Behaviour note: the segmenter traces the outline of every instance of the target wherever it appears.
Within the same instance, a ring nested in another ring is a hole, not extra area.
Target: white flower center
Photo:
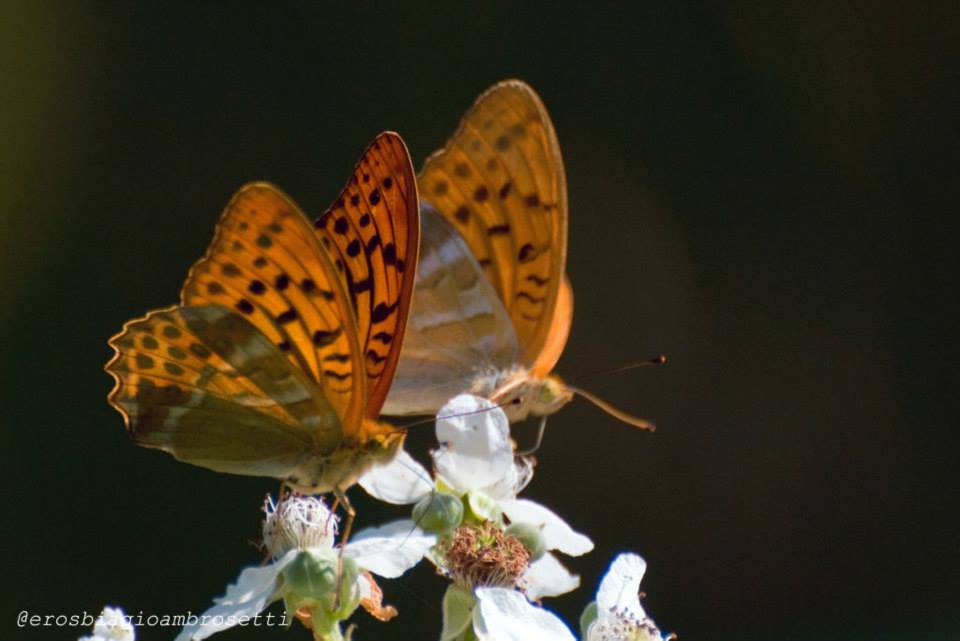
[[[266,515],[263,526],[264,545],[274,558],[278,558],[291,549],[322,548],[332,548],[337,529],[338,518],[331,512],[322,499],[312,496],[288,495],[276,503],[268,495],[263,508]]]

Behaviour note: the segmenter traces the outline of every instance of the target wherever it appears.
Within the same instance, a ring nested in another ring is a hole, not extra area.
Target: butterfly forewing
[[[388,132],[377,137],[365,151],[347,185],[329,209],[316,219],[314,225],[318,239],[331,253],[356,316],[357,328],[367,380],[366,416],[374,419],[379,413],[389,388],[397,364],[415,277],[419,242],[419,224],[416,180],[405,144],[398,135]]]
[[[563,164],[553,125],[540,99],[528,85],[516,80],[499,83],[480,96],[445,147],[428,158],[418,178],[423,199],[431,203],[460,231],[498,292],[512,320],[521,350],[521,363],[530,367],[537,359],[548,338],[565,268],[567,240],[567,197]]]
[[[263,183],[255,183],[240,189],[227,206],[206,255],[193,266],[181,293],[183,305],[217,304],[231,310],[259,331],[275,350],[313,382],[335,410],[346,430],[356,429],[363,409],[365,378],[353,312],[332,260],[318,242],[308,221],[292,201],[273,186]]]
[[[164,449],[181,460],[224,472],[285,477],[297,467],[306,452],[328,451],[336,447],[342,436],[338,415],[305,374],[292,365],[282,352],[265,336],[241,316],[219,304],[190,307],[175,307],[155,311],[130,323],[109,342],[116,352],[106,369],[117,382],[108,400],[123,414],[132,437],[142,445]]]

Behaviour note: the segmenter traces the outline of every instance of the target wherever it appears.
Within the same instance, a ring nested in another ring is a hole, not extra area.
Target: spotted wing
[[[549,337],[565,267],[567,240],[567,197],[563,162],[552,122],[537,94],[523,82],[509,79],[492,87],[476,100],[445,147],[428,158],[418,178],[422,197],[436,207],[460,231],[499,294],[513,322],[521,350],[521,364],[530,366],[537,360]]]
[[[315,220],[316,235],[333,256],[356,315],[358,332],[367,378],[366,417],[376,418],[386,397],[398,362],[415,279],[420,236],[416,180],[407,148],[400,136],[391,132],[381,134],[368,146],[346,186],[330,208]]]
[[[316,386],[332,405],[348,433],[359,428],[364,406],[366,378],[362,375],[363,365],[353,312],[331,257],[320,245],[307,219],[293,202],[275,187],[265,183],[253,183],[240,189],[227,205],[206,255],[193,266],[181,293],[183,305],[221,305],[241,315]]]
[[[309,378],[277,346],[240,314],[216,304],[191,307],[175,307],[154,311],[125,325],[123,331],[109,340],[116,354],[105,368],[116,381],[108,400],[124,417],[129,433],[141,445],[165,450],[180,460],[222,472],[288,478],[309,453],[332,451],[341,439],[340,421],[334,409]]]
[[[473,385],[488,379],[492,385],[492,377],[517,363],[519,350],[512,323],[498,296],[460,234],[429,205],[424,203],[421,208],[422,241],[414,296],[399,364],[383,412],[390,415],[433,414],[451,398],[463,392],[484,392]]]

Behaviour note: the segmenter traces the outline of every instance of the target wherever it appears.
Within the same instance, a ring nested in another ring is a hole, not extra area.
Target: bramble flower
[[[134,628],[121,608],[113,608],[106,605],[94,624],[92,636],[79,637],[78,641],[135,641],[135,632]]]
[[[574,641],[574,636],[564,622],[548,610],[530,603],[521,593],[513,589],[497,587],[479,587],[471,591],[453,584],[448,588],[443,601],[443,628],[440,641],[527,641],[533,639],[540,641]]]
[[[575,557],[593,550],[593,543],[588,537],[575,531],[561,518],[543,505],[527,499],[518,499],[517,495],[533,478],[533,461],[529,458],[515,458],[507,418],[503,410],[488,400],[465,393],[452,399],[437,413],[436,430],[439,447],[432,456],[437,478],[433,482],[425,469],[403,450],[391,463],[373,469],[358,481],[374,497],[395,504],[416,504],[413,518],[425,528],[444,536],[431,557],[444,571],[456,578],[457,569],[444,562],[444,547],[462,536],[475,536],[464,529],[475,529],[489,522],[506,535],[522,542],[530,553],[528,562],[511,586],[520,587],[531,601],[563,594],[579,586],[579,577],[571,574],[550,551],[555,550]],[[507,582],[493,580],[473,584],[506,586]]]
[[[252,619],[274,602],[284,600],[288,622],[295,617],[312,630],[315,638],[337,641],[343,638],[339,624],[361,606],[378,619],[388,620],[397,614],[396,608],[382,606],[382,593],[371,574],[394,579],[419,562],[436,541],[436,536],[424,532],[410,520],[395,521],[380,527],[362,530],[353,536],[341,552],[334,546],[337,518],[319,497],[292,495],[275,504],[269,496],[264,507],[266,514],[263,529],[264,544],[272,561],[264,566],[244,568],[237,580],[195,624],[186,626],[177,637],[177,641],[200,640],[233,626]]]
[[[640,583],[646,568],[646,562],[637,554],[621,554],[612,562],[597,591],[596,601],[588,605],[581,617],[581,627],[583,641],[664,641],[677,638],[673,633],[664,636],[651,618],[647,616],[640,602]]]

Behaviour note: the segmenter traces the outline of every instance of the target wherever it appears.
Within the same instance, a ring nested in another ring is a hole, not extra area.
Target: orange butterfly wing
[[[360,428],[366,393],[359,339],[351,305],[332,259],[317,241],[309,222],[293,201],[274,186],[264,183],[253,183],[240,189],[229,202],[217,226],[214,238],[205,256],[192,267],[181,293],[182,304],[190,306],[213,304],[225,307],[242,316],[285,354],[288,360],[317,384],[340,418],[345,434]]]
[[[511,318],[521,350],[521,364],[542,369],[545,361],[558,359],[569,329],[570,318],[556,319],[566,263],[568,209],[564,168],[555,130],[541,100],[529,86],[518,80],[507,80],[492,87],[478,98],[444,148],[429,156],[418,178],[423,198],[431,203],[459,230],[499,294]],[[563,313],[572,314],[572,303]]]
[[[330,208],[315,220],[314,226],[317,236],[332,256],[356,315],[358,333],[366,371],[368,396],[365,411],[368,419],[378,416],[390,387],[397,364],[413,292],[420,241],[420,228],[416,179],[408,151],[400,136],[390,131],[379,135],[366,149],[346,186]]]
[[[535,361],[530,367],[530,371],[535,375],[544,379],[552,371],[559,360],[567,342],[572,324],[573,310],[573,290],[568,278],[564,275],[558,296],[556,306],[548,332],[546,343]]]

